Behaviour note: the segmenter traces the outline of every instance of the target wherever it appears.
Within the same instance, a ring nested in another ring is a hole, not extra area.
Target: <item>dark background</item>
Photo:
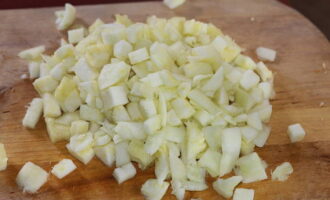
[[[278,0],[294,8],[299,11],[308,18],[330,39],[330,0]],[[63,6],[67,1],[75,5],[97,4],[104,3],[115,3],[144,1],[142,0],[0,0],[0,9],[4,9],[27,8],[40,7],[59,6]],[[149,1],[161,1],[159,0],[146,0]]]

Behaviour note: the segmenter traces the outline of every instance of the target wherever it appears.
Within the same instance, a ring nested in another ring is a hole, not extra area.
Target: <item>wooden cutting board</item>
[[[256,189],[255,200],[330,200],[330,48],[329,43],[317,28],[297,12],[273,0],[189,0],[186,4],[175,10],[170,10],[160,2],[153,2],[83,6],[78,6],[78,17],[84,23],[89,24],[99,17],[103,20],[109,22],[113,20],[113,14],[120,13],[128,14],[135,21],[144,21],[148,15],[156,15],[162,17],[183,16],[213,23],[235,39],[242,47],[246,48],[246,53],[256,59],[254,51],[257,46],[264,46],[277,50],[278,54],[276,62],[268,64],[276,75],[275,81],[276,97],[272,102],[274,110],[271,121],[272,131],[266,147],[256,150],[268,164],[267,175],[278,165],[285,161],[291,162],[295,171],[286,182],[274,182],[270,180],[249,184],[241,184],[239,187]],[[140,195],[140,186],[149,178],[154,177],[153,169],[149,169],[144,172],[139,171],[136,177],[118,186],[111,174],[114,168],[107,168],[95,157],[86,167],[67,153],[64,142],[53,144],[49,141],[43,120],[40,121],[35,130],[28,130],[22,127],[21,120],[25,112],[25,107],[36,94],[29,80],[20,80],[20,75],[27,72],[27,64],[16,56],[19,51],[44,43],[50,52],[59,46],[60,35],[55,29],[53,12],[59,8],[7,10],[0,11],[0,141],[5,144],[9,160],[8,170],[0,172],[0,199],[138,199],[144,198]],[[48,170],[57,162],[64,158],[72,158],[79,169],[60,181],[52,175],[46,184],[34,195],[23,194],[16,185],[15,178],[19,170],[25,162],[31,161]],[[289,124],[300,122],[308,133],[302,142],[291,144],[286,133]],[[212,188],[202,192],[187,192],[186,198],[200,198],[204,200],[222,199]],[[168,190],[164,199],[175,199]],[[319,105],[324,101],[324,107]]]

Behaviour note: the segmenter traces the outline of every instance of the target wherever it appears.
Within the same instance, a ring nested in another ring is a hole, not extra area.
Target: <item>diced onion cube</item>
[[[213,117],[213,116],[208,113],[208,112],[204,110],[200,110],[198,111],[194,114],[194,118],[202,125],[204,126],[208,124],[212,121]]]
[[[212,68],[209,64],[200,62],[196,62],[192,63],[189,63],[185,65],[182,67],[186,76],[189,77],[193,78],[194,77],[197,75],[206,74],[204,75],[211,74],[212,74]]]
[[[255,143],[254,145],[253,141],[247,142],[243,137],[241,145],[241,153],[242,155],[246,155],[252,153],[254,151]]]
[[[123,139],[145,139],[146,137],[146,135],[144,129],[143,123],[135,122],[118,122],[117,126],[114,129],[115,132]]]
[[[153,99],[144,99],[139,102],[140,104],[140,106],[141,110],[145,117],[152,117],[157,114],[157,111],[155,103]]]
[[[165,180],[168,176],[170,171],[168,157],[166,153],[162,151],[158,151],[160,152],[157,161],[156,159],[155,168],[155,174],[157,178],[158,181],[161,182]]]
[[[114,122],[123,121],[131,121],[130,117],[125,107],[121,105],[119,106],[117,106],[113,108],[112,113],[112,119]]]
[[[114,85],[119,82],[126,80],[128,78],[131,67],[127,64],[124,62],[117,62],[119,63],[114,63],[105,65],[102,69],[98,78],[98,81],[100,89],[104,89],[110,86]]]
[[[261,130],[262,128],[262,124],[259,113],[255,112],[251,113],[248,115],[247,124],[251,127],[256,128],[254,129]]]
[[[242,177],[240,176],[232,176],[232,177],[225,179],[219,179],[212,183],[214,189],[221,195],[226,198],[230,198],[233,194],[235,187],[242,181]]]
[[[127,58],[129,53],[133,50],[133,48],[131,44],[125,40],[120,40],[122,41],[117,42],[114,47],[114,56],[118,58],[123,60]]]
[[[48,173],[40,167],[31,162],[27,162],[21,169],[18,174],[16,178],[16,181],[18,185],[22,188],[24,192],[33,193],[37,192],[38,189],[47,181],[48,177]]]
[[[224,48],[228,45],[226,40],[221,36],[217,36],[212,42],[212,44],[216,49],[219,53],[223,51]]]
[[[60,162],[55,165],[51,171],[51,173],[55,175],[57,178],[61,179],[69,174],[76,169],[76,165],[71,161],[73,160],[68,159],[64,159],[60,161]]]
[[[259,62],[258,64],[257,62],[256,70],[258,74],[259,74],[263,82],[264,81],[268,81],[273,79],[273,75],[272,73],[266,66],[263,62]]]
[[[131,162],[127,163],[127,164],[115,169],[113,173],[114,178],[116,179],[119,184],[120,184],[125,181],[132,178],[136,175],[136,170],[132,163]]]
[[[90,132],[83,134],[75,135],[70,138],[70,143],[66,146],[70,153],[78,159],[85,164],[86,164],[94,157],[95,153],[93,149],[92,148],[93,142],[94,142],[92,134]]]
[[[201,167],[205,168],[212,177],[215,177],[219,175],[220,165],[221,160],[221,156],[220,152],[219,152],[212,150],[208,149],[202,156],[199,160],[198,163]]]
[[[80,58],[78,61],[72,68],[75,73],[81,81],[91,81],[95,79],[96,79],[97,74],[96,73],[91,67],[88,63],[85,58]],[[103,89],[102,87],[101,89]]]
[[[90,160],[94,157],[95,153],[93,149],[91,148],[87,148],[83,150],[79,151],[76,151],[71,148],[70,144],[67,144],[66,146],[68,150],[73,156],[86,165],[87,164],[91,161]]]
[[[43,46],[39,46],[25,50],[20,52],[18,55],[20,58],[28,60],[34,60],[41,57],[41,55],[45,50],[45,46],[41,45]]]
[[[28,66],[29,71],[29,75],[30,79],[34,79],[39,77],[40,75],[40,63],[36,62],[30,62]]]
[[[262,91],[264,99],[270,99],[272,97],[273,93],[273,88],[271,83],[267,82],[263,82],[258,85],[258,86]]]
[[[236,189],[234,193],[233,200],[253,200],[254,198],[254,190],[252,189],[247,189],[239,188],[237,189]]]
[[[69,139],[71,135],[70,130],[70,126],[65,124],[61,124],[65,122],[62,122],[58,123],[58,121],[53,118],[45,118],[46,126],[47,126],[47,130],[50,140],[54,143],[63,140],[67,140]]]
[[[61,115],[61,111],[60,107],[58,103],[52,94],[46,93],[43,97],[43,108],[44,116],[47,117],[57,117]]]
[[[128,143],[126,142],[122,142],[115,145],[115,153],[116,163],[116,167],[119,167],[124,165],[130,162],[130,157],[128,151]]]
[[[188,101],[184,99],[179,98],[177,99],[173,100],[171,104],[177,116],[181,119],[186,119],[192,116],[195,112],[194,108],[191,105]]]
[[[104,116],[102,112],[100,110],[87,105],[81,105],[80,108],[80,117],[84,120],[94,122],[103,122],[104,118]]]
[[[109,87],[103,94],[104,109],[109,109],[115,107],[115,106],[124,105],[129,102],[127,98],[127,93],[126,89],[122,86],[112,86],[114,87]]]
[[[169,183],[167,182],[160,182],[156,179],[149,179],[143,184],[141,188],[141,192],[147,200],[161,200],[162,198],[165,194],[169,186]]]
[[[212,99],[209,98],[203,93],[199,90],[197,89],[193,90],[188,94],[189,99],[200,106],[201,107],[210,113],[215,114],[220,111],[217,105],[210,100]]]
[[[228,128],[224,129],[222,134],[221,141],[222,150],[223,154],[221,158],[220,165],[220,176],[224,175],[232,171],[233,167],[234,167],[235,163],[239,156],[241,144],[241,135],[240,128],[236,127],[234,128]]]
[[[186,0],[163,0],[164,4],[170,8],[171,9],[177,8],[178,7],[183,4]]]
[[[144,122],[144,126],[145,130],[148,134],[154,134],[157,129],[158,131],[161,127],[161,120],[159,116],[160,115],[156,115],[148,119]]]
[[[236,61],[234,61],[236,65],[245,69],[252,70],[256,68],[256,64],[250,57],[243,55],[238,55],[235,60]]]
[[[144,148],[145,147],[143,142],[140,140],[133,140],[129,143],[128,150],[131,160],[139,163],[139,167],[143,170],[147,168],[152,162],[154,160],[153,156],[152,156],[145,151]]]
[[[198,182],[190,181],[186,181],[185,180],[184,185],[185,190],[190,191],[202,191],[207,189],[208,187],[208,185],[204,182]]]
[[[35,128],[36,125],[39,120],[40,117],[42,113],[43,105],[43,100],[40,98],[35,98],[31,101],[30,105],[27,110],[25,115],[23,119],[23,126],[30,128]]]
[[[139,49],[135,51],[129,53],[128,56],[131,64],[136,64],[138,63],[146,60],[149,59],[149,55],[147,50],[145,49],[147,48],[143,48]]]
[[[58,30],[64,30],[71,26],[75,19],[76,15],[76,10],[71,4],[67,3],[65,5],[65,10],[63,11],[58,11],[56,22]]]
[[[84,37],[84,29],[82,28],[80,28],[78,29],[69,30],[68,33],[68,37],[69,43],[73,44],[77,43],[83,39]]]
[[[293,124],[288,127],[288,133],[290,140],[292,143],[297,142],[298,142],[304,139],[305,135],[305,131],[299,123],[297,124]]]
[[[267,179],[267,175],[261,159],[260,158],[256,152],[249,154],[242,157],[237,160],[236,164],[237,168],[235,169],[235,173],[243,177],[243,183],[248,183],[262,180]]]
[[[143,119],[143,116],[140,110],[139,105],[137,102],[130,102],[130,103],[126,105],[127,111],[129,115],[132,120],[139,120]]]
[[[160,133],[156,133],[153,135],[148,136],[148,137],[145,143],[144,149],[148,154],[152,155],[157,152],[157,151],[161,146],[163,144],[163,140],[164,136],[163,136],[162,132],[158,132]]]
[[[106,166],[111,167],[113,164],[115,160],[115,145],[113,143],[109,143],[107,144],[102,146],[98,146],[94,147],[94,150],[96,155]]]
[[[205,183],[205,179],[206,173],[205,169],[203,169],[203,168],[199,166],[194,164],[191,164],[186,166],[187,173],[187,177],[189,180],[190,181],[194,182]]]
[[[259,147],[263,147],[265,144],[270,134],[271,129],[270,128],[270,127],[264,125],[263,128],[254,139],[253,141],[255,145]]]
[[[244,89],[248,90],[257,85],[260,80],[259,76],[251,70],[247,70],[243,75],[241,81],[240,79],[240,84]]]
[[[87,121],[81,120],[76,120],[71,123],[70,130],[71,135],[73,135],[85,133],[88,131],[89,127],[89,123]]]
[[[241,127],[241,131],[242,135],[247,142],[249,142],[253,140],[257,137],[258,133],[259,132],[255,129],[251,127],[247,126],[243,127]]]
[[[168,125],[173,126],[177,126],[182,124],[181,120],[178,117],[174,110],[173,109],[169,111],[168,110],[167,116],[167,120],[166,120],[168,124]]]
[[[263,47],[259,47],[256,49],[256,53],[259,58],[259,59],[264,60],[273,61],[271,62],[275,61],[276,55],[276,51],[275,51],[272,49],[267,48]]]
[[[272,175],[272,180],[285,181],[288,179],[289,175],[293,172],[293,168],[291,164],[289,162],[285,162],[281,164],[282,165],[277,166],[275,170],[273,171],[271,175]]]
[[[48,92],[53,92],[56,88],[58,85],[58,81],[53,78],[49,75],[38,78],[33,83],[34,88],[40,93],[38,94],[40,94]]]

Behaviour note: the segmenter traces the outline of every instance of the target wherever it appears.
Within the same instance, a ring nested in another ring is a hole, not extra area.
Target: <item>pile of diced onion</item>
[[[68,31],[68,42],[62,40],[59,48],[51,55],[45,55],[43,45],[21,52],[19,56],[29,61],[30,78],[35,79],[32,84],[41,97],[33,99],[22,122],[25,127],[34,128],[43,112],[50,140],[54,143],[63,140],[68,140],[67,149],[76,158],[87,165],[95,155],[107,166],[115,166],[113,175],[120,184],[136,175],[136,166],[142,170],[155,166],[155,178],[145,182],[140,190],[147,199],[161,199],[171,184],[172,192],[178,199],[183,199],[186,191],[200,191],[208,189],[205,176],[221,177],[233,171],[236,175],[226,179],[219,178],[213,184],[214,189],[225,198],[230,198],[233,194],[234,189],[240,182],[248,183],[267,179],[266,169],[267,165],[254,151],[256,147],[264,147],[271,130],[266,124],[270,119],[272,107],[269,101],[273,96],[273,74],[262,61],[257,63],[247,56],[243,55],[243,51],[230,37],[225,35],[213,25],[180,17],[166,19],[150,16],[145,23],[133,23],[126,15],[117,15],[114,23],[105,23],[98,18],[89,28],[83,27]],[[56,12],[58,29],[65,30],[74,22],[75,8],[68,3],[65,10]],[[241,196],[246,199],[253,197],[254,190],[237,189],[237,199]]]

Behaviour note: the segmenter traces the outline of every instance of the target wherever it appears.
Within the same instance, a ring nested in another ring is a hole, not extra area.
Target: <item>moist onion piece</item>
[[[272,174],[272,180],[284,181],[288,179],[289,175],[293,172],[293,168],[291,164],[289,162],[285,162],[283,163],[275,168],[276,169],[272,172],[271,176]]]

